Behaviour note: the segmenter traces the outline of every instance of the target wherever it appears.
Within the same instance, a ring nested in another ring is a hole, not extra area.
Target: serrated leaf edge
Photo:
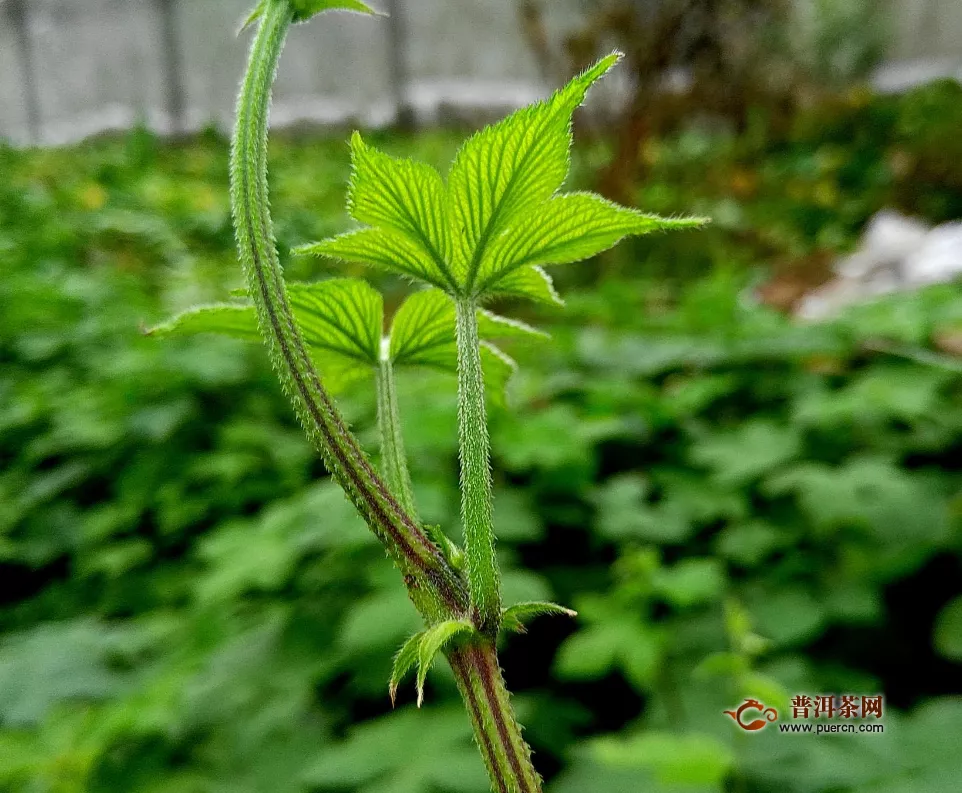
[[[471,623],[465,620],[445,620],[434,625],[424,631],[421,636],[418,652],[418,670],[416,683],[417,693],[417,705],[420,709],[423,703],[424,690],[427,674],[437,655],[444,647],[458,636],[464,633],[475,633],[475,628]]]
[[[396,702],[396,695],[400,683],[417,661],[420,642],[424,634],[424,630],[409,637],[399,649],[394,657],[389,685],[389,694],[393,708]]]

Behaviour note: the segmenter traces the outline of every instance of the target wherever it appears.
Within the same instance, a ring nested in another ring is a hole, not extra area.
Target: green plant
[[[351,215],[366,227],[302,248],[300,252],[365,263],[425,284],[431,291],[415,293],[393,319],[390,335],[384,336],[381,297],[361,280],[340,280],[290,287],[285,284],[272,230],[267,187],[267,128],[271,85],[289,26],[330,8],[369,12],[356,0],[262,0],[247,21],[259,24],[239,98],[231,166],[231,202],[238,245],[252,306],[212,306],[184,315],[162,330],[217,330],[244,337],[254,334],[254,315],[273,363],[307,433],[328,468],[403,575],[405,586],[427,627],[407,640],[396,656],[390,684],[392,700],[401,678],[416,665],[419,705],[428,669],[442,651],[454,671],[495,791],[533,793],[542,786],[509,701],[498,662],[496,642],[502,626],[518,630],[528,618],[541,614],[575,614],[553,603],[525,602],[503,608],[492,515],[493,502],[483,356],[508,364],[486,338],[499,332],[530,333],[530,329],[482,311],[482,303],[498,295],[559,301],[543,266],[582,260],[611,247],[625,236],[702,225],[698,219],[665,219],[622,207],[589,193],[557,193],[568,174],[572,115],[591,85],[616,63],[617,53],[604,58],[545,101],[528,107],[471,137],[460,149],[445,182],[433,168],[413,161],[394,159],[366,145],[357,133],[352,140],[353,169],[348,198]],[[393,366],[409,363],[455,368],[458,380],[458,428],[464,549],[417,518],[395,399]],[[382,473],[377,472],[341,414],[324,382],[348,380],[361,369],[376,372]]]
[[[957,792],[962,778],[952,743],[960,728],[958,646],[962,394],[958,376],[907,350],[949,353],[962,325],[962,289],[946,284],[851,310],[837,326],[799,326],[744,298],[753,277],[739,262],[774,263],[821,232],[852,245],[864,219],[905,189],[924,203],[906,205],[931,221],[956,216],[948,169],[920,182],[917,169],[877,177],[893,146],[918,154],[936,122],[949,130],[959,88],[939,87],[812,110],[823,119],[790,141],[716,135],[665,137],[639,203],[668,215],[691,205],[717,219],[705,232],[639,238],[586,265],[553,270],[567,306],[523,305],[516,315],[551,332],[552,343],[498,342],[519,361],[507,408],[489,403],[498,544],[505,601],[554,600],[578,609],[578,620],[535,620],[526,636],[505,635],[498,648],[526,738],[550,793],[683,793],[747,789],[761,793]],[[388,793],[484,793],[489,786],[450,670],[440,662],[429,672],[421,711],[412,685],[399,691],[395,710],[385,692],[392,654],[422,623],[374,538],[316,459],[258,345],[205,334],[159,342],[136,329],[240,286],[227,191],[225,141],[210,133],[172,144],[141,131],[52,150],[0,148],[0,242],[6,271],[0,282],[0,493],[0,758],[2,793]],[[453,528],[458,520],[456,393],[448,373],[396,367],[397,395],[418,507],[425,522]],[[347,229],[342,190],[350,174],[349,149],[338,137],[276,136],[271,143],[271,183],[281,250]],[[818,741],[739,735],[721,712],[748,695],[775,702],[774,681],[784,693],[853,690],[886,693],[886,736]],[[459,143],[450,132],[371,135],[380,149],[432,162],[449,161]],[[812,194],[785,196],[786,179],[822,179],[812,158],[830,151],[845,221],[818,206]],[[337,397],[365,446],[377,447],[375,389],[357,387]],[[785,437],[796,457],[757,479],[727,476],[730,463],[777,464]],[[286,261],[288,279],[318,279],[327,265],[313,256]],[[946,109],[893,130],[935,88]],[[755,194],[731,191],[730,176],[748,165],[759,181]],[[590,184],[584,142],[572,149],[573,184]],[[377,280],[389,316],[405,285],[387,277]],[[708,278],[678,277],[689,261],[723,270]],[[718,222],[726,203],[742,212],[738,228]],[[771,249],[756,248],[744,231],[773,235]]]

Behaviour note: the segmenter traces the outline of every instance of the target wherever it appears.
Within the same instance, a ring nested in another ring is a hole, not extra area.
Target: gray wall
[[[888,0],[888,5],[894,17],[893,26],[896,33],[892,53],[893,59],[936,59],[962,65],[962,3],[957,0]]]
[[[227,128],[250,35],[236,36],[237,26],[254,0],[0,0],[0,136],[16,143],[62,144],[106,129],[127,128],[141,120],[160,132],[195,129],[211,122]],[[323,22],[295,27],[282,64],[275,95],[273,122],[284,125],[303,121],[340,122],[354,120],[365,126],[391,122],[401,101],[429,119],[443,106],[513,106],[541,93],[536,65],[520,32],[515,0],[372,0],[382,8],[403,8],[394,21],[343,14],[327,14]],[[879,0],[879,14],[892,13],[897,34],[891,55],[895,61],[922,59],[920,77],[962,69],[962,2],[958,0]],[[580,0],[548,0],[553,22],[560,26],[576,12]],[[899,66],[887,75],[892,85],[917,73]]]
[[[238,26],[254,0],[50,0],[0,0],[0,137],[19,142],[63,143],[109,128],[127,128],[141,119],[160,132],[198,128],[210,122],[227,127],[251,33],[237,35]],[[429,115],[444,103],[522,103],[535,93],[536,68],[517,26],[513,0],[409,0],[403,4],[403,51],[398,54],[408,74],[400,85],[398,70],[392,67],[389,42],[394,22],[344,13],[326,14],[323,23],[295,26],[278,75],[273,110],[274,123],[289,124],[304,120],[335,122],[356,119],[363,124],[383,124],[392,120],[400,100]],[[391,0],[373,1],[383,9]]]

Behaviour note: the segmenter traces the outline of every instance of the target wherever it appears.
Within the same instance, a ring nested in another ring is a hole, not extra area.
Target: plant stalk
[[[495,550],[492,509],[492,483],[490,465],[490,443],[488,433],[476,303],[471,298],[458,298],[456,302],[456,330],[458,361],[458,421],[461,474],[461,512],[473,619],[478,630],[492,638],[497,637],[501,610],[500,577]]]
[[[403,509],[411,516],[416,516],[417,512],[413,495],[413,488],[404,449],[393,368],[388,352],[383,350],[376,375],[377,407],[377,419],[381,440],[381,466],[388,485]]]
[[[231,202],[238,247],[248,286],[273,365],[306,431],[330,471],[403,572],[410,596],[429,624],[443,618],[464,615],[473,604],[476,621],[490,633],[447,652],[496,793],[541,793],[541,784],[511,707],[499,666],[494,638],[500,614],[500,594],[491,527],[491,479],[476,308],[471,301],[458,302],[459,376],[459,416],[463,479],[470,482],[462,503],[469,546],[484,551],[476,558],[470,593],[465,590],[461,577],[416,521],[400,434],[391,434],[385,446],[393,446],[394,470],[386,476],[400,482],[393,494],[377,474],[323,386],[289,306],[269,211],[267,176],[267,142],[270,93],[280,54],[294,15],[290,0],[270,0],[262,12],[239,99],[231,156]],[[382,395],[392,433],[398,432],[397,411],[391,370],[383,366],[379,375],[389,382]]]
[[[495,793],[542,793],[541,780],[531,761],[531,751],[523,738],[520,726],[511,706],[509,693],[505,685],[498,661],[496,646],[492,640],[482,638],[478,641],[461,645],[447,652],[447,657],[471,720],[476,740],[486,766]]]
[[[251,50],[239,99],[231,156],[231,202],[238,247],[250,294],[257,310],[259,324],[274,366],[304,428],[331,473],[401,569],[415,603],[428,620],[465,612],[469,603],[463,585],[445,557],[379,477],[323,385],[295,321],[287,296],[269,212],[267,173],[267,143],[270,96],[277,65],[293,16],[290,0],[272,0],[266,4]]]

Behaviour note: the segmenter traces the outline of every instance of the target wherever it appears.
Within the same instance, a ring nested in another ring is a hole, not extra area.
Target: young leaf
[[[552,278],[539,266],[525,266],[514,270],[500,278],[488,289],[487,296],[496,297],[522,298],[549,305],[564,306],[564,301],[558,294],[554,287]]]
[[[251,305],[233,304],[224,304],[198,305],[161,324],[147,330],[147,334],[162,338],[170,336],[185,336],[206,333],[220,334],[248,341],[259,342],[261,338],[258,330],[256,314]]]
[[[337,278],[309,284],[292,283],[287,286],[290,304],[314,359],[332,388],[342,388],[354,380],[367,375],[377,365],[383,322],[383,303],[380,294],[361,279]],[[162,336],[216,333],[248,341],[259,341],[256,314],[252,304],[214,304],[189,310],[148,331],[152,335]]]
[[[448,289],[450,285],[428,254],[418,243],[395,229],[367,228],[347,233],[315,243],[298,247],[293,250],[294,254],[322,255],[347,262],[356,261],[416,281]]]
[[[395,705],[397,691],[400,683],[417,662],[420,644],[424,634],[423,630],[408,638],[395,655],[393,663],[389,686],[389,691],[392,707]]]
[[[613,53],[571,81],[547,100],[522,109],[471,137],[458,152],[448,178],[451,216],[457,230],[456,268],[468,290],[473,287],[476,272],[488,244],[515,219],[520,211],[543,203],[562,185],[568,173],[572,113],[585,99],[588,88],[619,60],[621,53]]]
[[[373,227],[392,229],[402,234],[423,252],[437,270],[437,275],[450,287],[454,285],[447,267],[451,254],[452,242],[445,201],[445,187],[441,175],[431,166],[408,159],[393,158],[365,144],[359,133],[355,132],[351,139],[352,171],[348,192],[348,210],[355,220]]]
[[[358,0],[289,0],[294,10],[294,18],[295,22],[305,21],[315,15],[327,10],[345,10],[374,15],[376,11]]]
[[[447,620],[436,624],[424,631],[419,644],[418,657],[417,690],[418,695],[417,702],[419,708],[423,704],[424,688],[427,674],[437,654],[450,642],[456,637],[462,634],[470,634],[475,632],[474,626],[466,620]]]
[[[612,67],[621,55],[614,52],[575,78],[548,99],[522,109],[468,139],[460,149],[448,174],[447,187],[434,168],[380,153],[355,134],[352,140],[353,171],[348,195],[351,215],[366,228],[296,249],[296,253],[309,253],[365,263],[439,288],[454,297],[480,300],[495,295],[523,297],[549,303],[561,303],[541,265],[577,262],[609,248],[626,236],[702,225],[700,219],[666,219],[622,207],[590,193],[556,194],[568,174],[572,114],[585,98],[588,88]]]
[[[503,339],[530,338],[534,337],[543,339],[550,338],[549,334],[518,320],[502,316],[481,308],[478,312],[478,320],[479,334],[482,339]]]
[[[477,271],[477,290],[482,293],[495,289],[498,281],[521,267],[568,263],[588,258],[610,248],[627,235],[639,235],[661,230],[698,227],[705,222],[699,219],[667,219],[619,206],[596,195],[582,192],[555,196],[521,214],[511,227],[488,246]]]
[[[453,374],[457,373],[457,352],[455,334],[455,307],[451,298],[436,288],[411,294],[398,309],[392,321],[390,336],[390,353],[396,366],[425,366]],[[484,310],[478,310],[479,335],[485,340],[482,344],[482,363],[492,395],[500,394],[516,367],[514,361],[491,343],[491,339],[529,337],[544,337],[546,334],[518,321],[505,318]]]
[[[433,542],[441,548],[448,560],[456,570],[464,570],[464,552],[456,543],[449,538],[439,525],[429,524],[425,524],[424,529]]]
[[[312,347],[330,350],[372,365],[378,361],[383,330],[383,301],[379,292],[362,279],[341,278],[327,280],[311,284],[289,284],[288,289],[289,299],[307,340]]]
[[[551,602],[536,602],[524,602],[516,604],[503,610],[502,615],[502,624],[505,629],[521,633],[526,632],[525,621],[541,615],[558,615],[572,617],[577,616],[577,612]]]

